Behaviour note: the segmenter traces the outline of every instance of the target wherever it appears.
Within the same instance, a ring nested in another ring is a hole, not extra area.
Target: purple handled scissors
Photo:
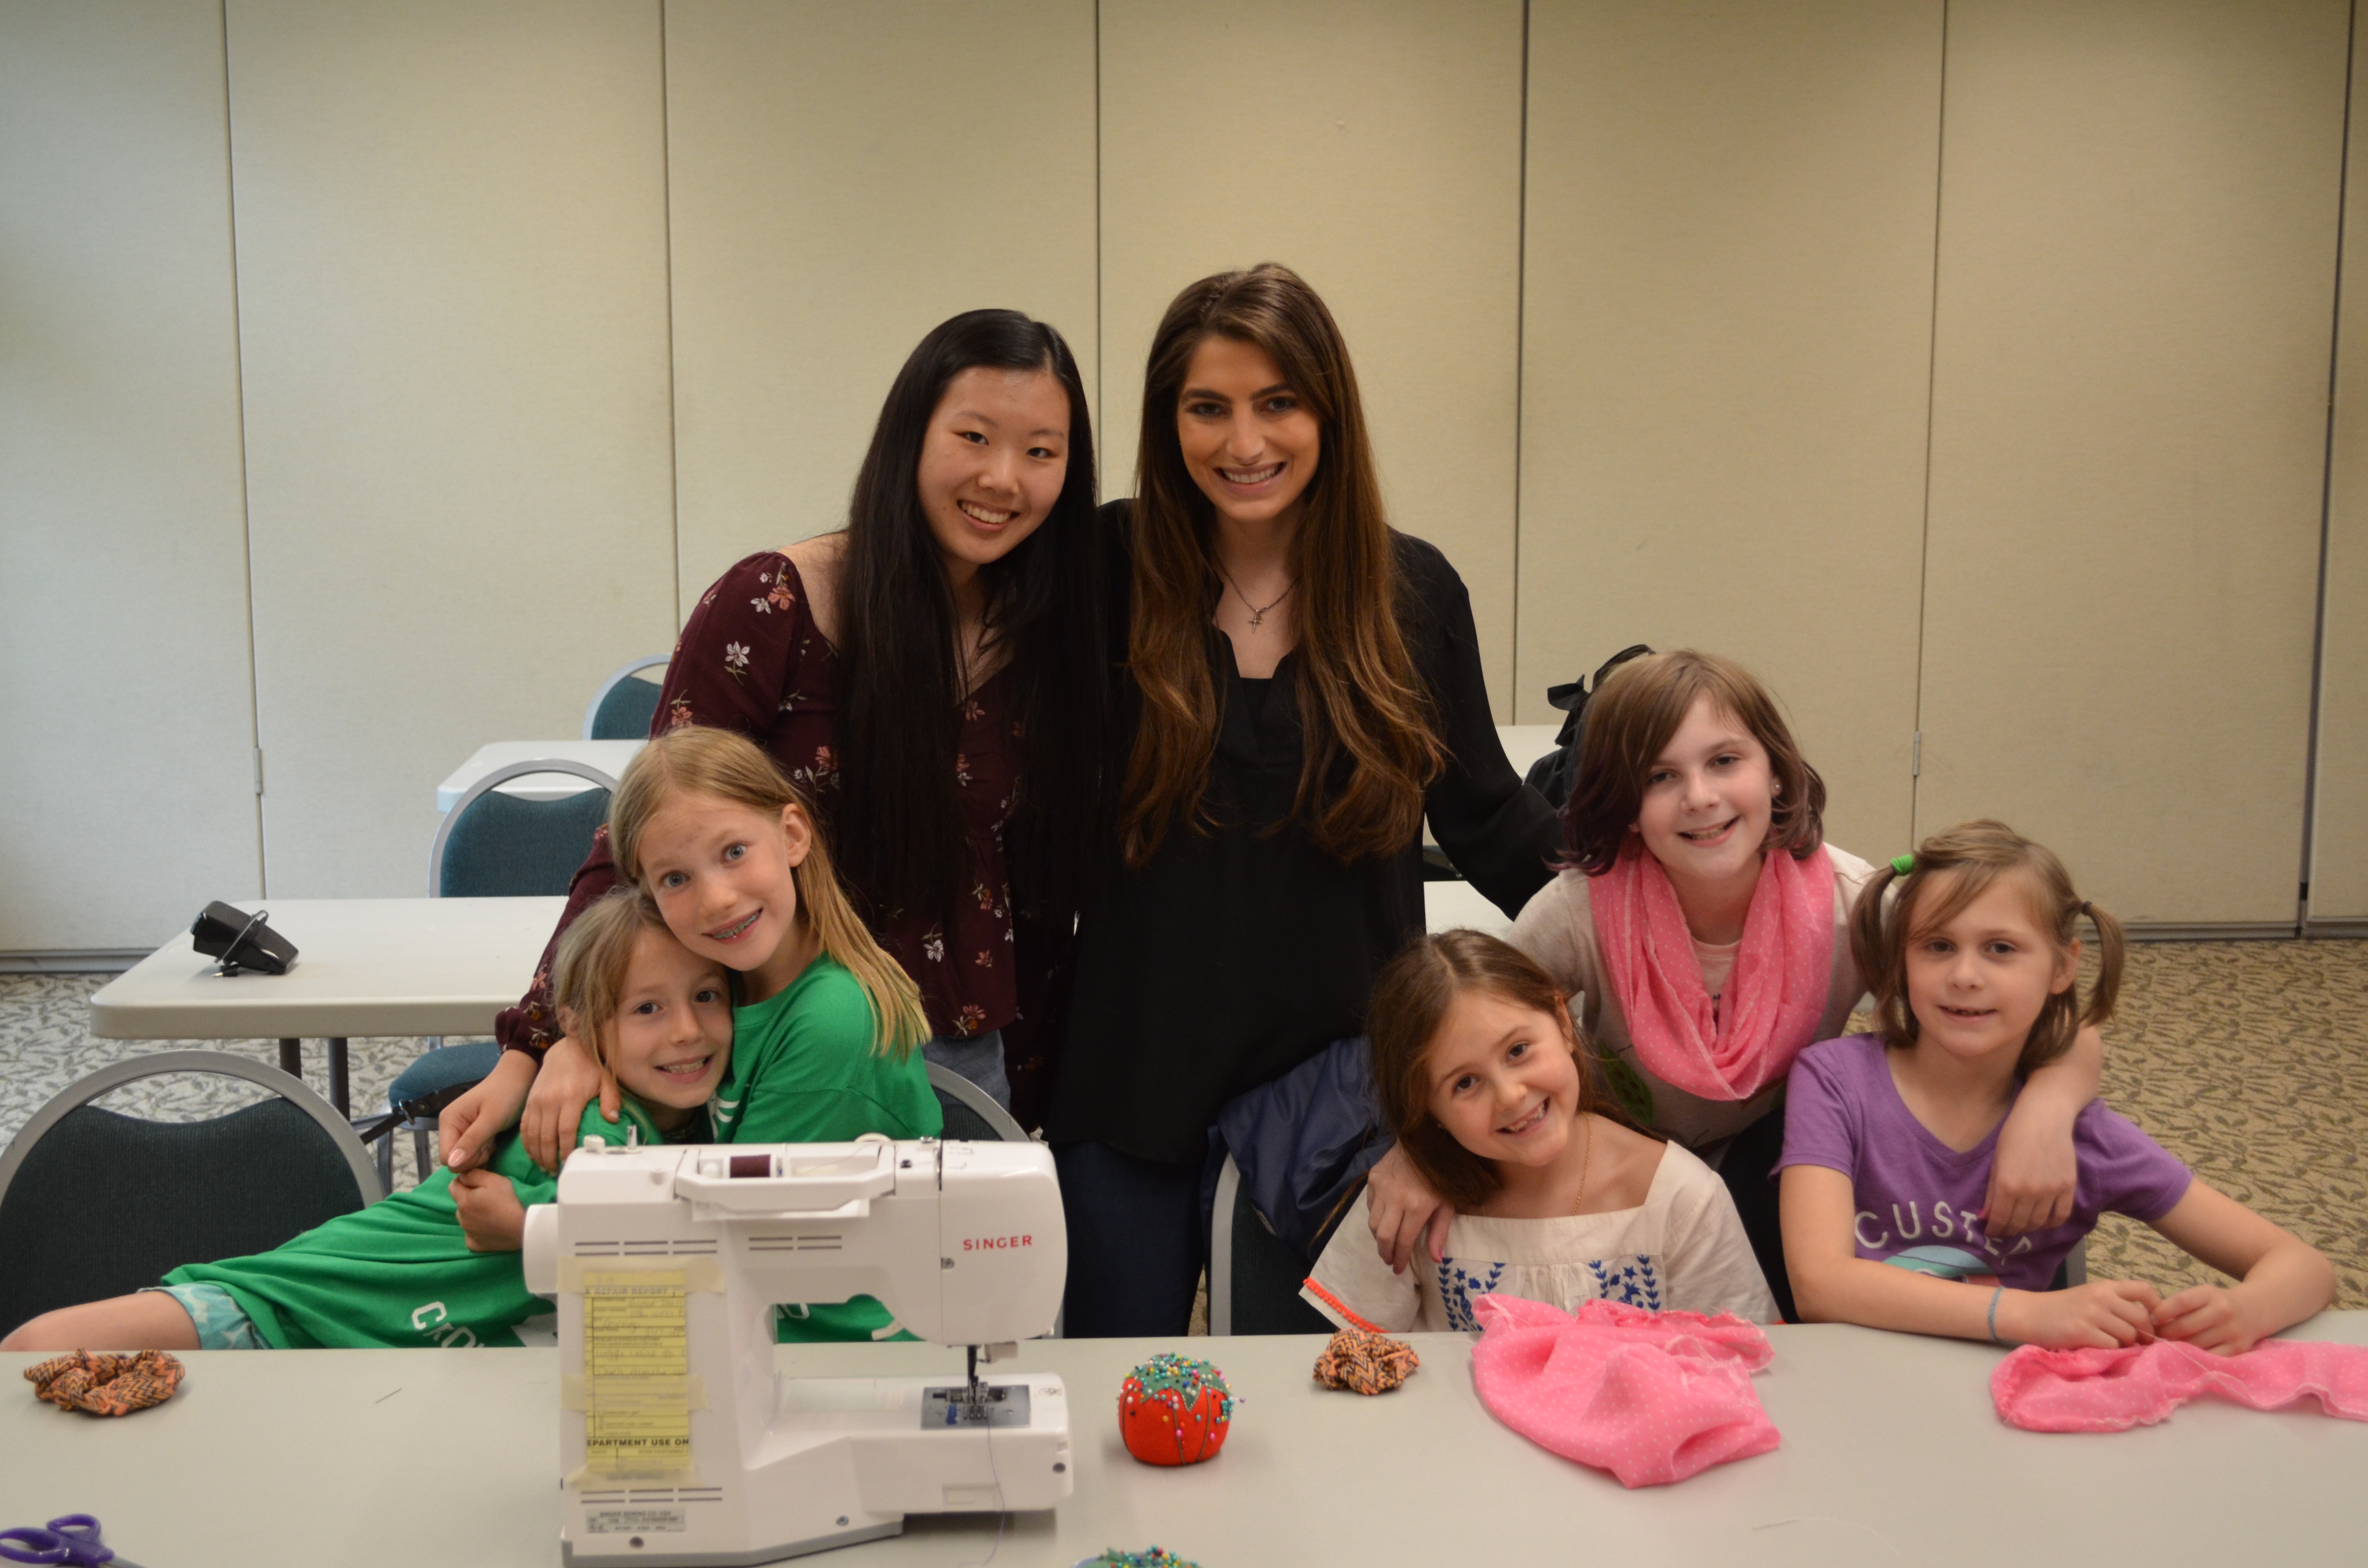
[[[101,1544],[100,1522],[90,1515],[74,1514],[51,1519],[46,1527],[19,1527],[0,1530],[0,1556],[17,1562],[40,1564],[63,1564],[73,1568],[97,1568],[103,1564],[113,1564],[115,1568],[138,1568]]]

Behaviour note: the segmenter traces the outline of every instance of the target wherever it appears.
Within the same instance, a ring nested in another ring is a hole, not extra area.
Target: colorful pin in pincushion
[[[1224,1446],[1235,1402],[1220,1371],[1208,1362],[1164,1353],[1137,1367],[1122,1383],[1120,1399],[1121,1435],[1128,1451],[1141,1462],[1165,1466],[1193,1464],[1213,1457]]]

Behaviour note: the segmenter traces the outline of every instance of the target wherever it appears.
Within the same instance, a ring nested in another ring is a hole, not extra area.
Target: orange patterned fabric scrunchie
[[[1396,1387],[1419,1366],[1418,1357],[1410,1346],[1382,1335],[1351,1328],[1337,1333],[1315,1365],[1314,1377],[1329,1388],[1349,1390],[1363,1395],[1376,1395]]]
[[[181,1361],[168,1353],[150,1349],[134,1355],[74,1351],[25,1368],[23,1376],[34,1383],[37,1397],[65,1409],[77,1409],[92,1415],[119,1416],[164,1403],[176,1392],[187,1370]]]

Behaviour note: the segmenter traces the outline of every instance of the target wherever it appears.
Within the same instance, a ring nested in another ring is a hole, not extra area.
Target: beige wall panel
[[[685,613],[717,574],[740,556],[843,526],[849,494],[885,392],[909,350],[932,325],[962,310],[1007,306],[1052,323],[1069,341],[1093,393],[1096,366],[1094,8],[1091,0],[843,4],[837,0],[677,0],[666,11],[682,604]]]
[[[1275,259],[1296,268],[1325,296],[1352,349],[1393,525],[1440,546],[1470,587],[1490,690],[1500,722],[1511,716],[1522,10],[1513,0],[1220,0],[1187,7],[1146,0],[1108,0],[1101,14],[1104,494],[1132,494],[1143,368],[1159,317],[1178,289],[1209,272]]]
[[[1520,719],[1553,719],[1542,692],[1634,642],[1718,651],[1744,661],[1775,689],[1829,788],[1828,835],[1872,858],[1901,846],[1910,809],[1941,37],[1938,0],[1643,6],[1609,0],[1541,0],[1531,7],[1520,553]]]
[[[229,25],[268,870],[274,896],[351,896],[423,893],[437,781],[481,743],[575,733],[597,680],[632,655],[666,650],[674,631],[660,16],[653,0],[503,5],[232,0]]]
[[[67,6],[27,1],[0,6],[0,951],[122,949],[159,945],[210,899],[253,895],[258,880],[226,112],[220,6],[186,0],[120,0]]]
[[[2310,905],[2314,919],[2368,920],[2368,116],[2355,108],[2351,127],[2350,182],[2343,222],[2347,267],[2343,280],[2329,502],[2326,597]],[[2356,39],[2351,70],[2355,86],[2368,71],[2368,39]]]
[[[2039,1],[1961,0],[1952,6],[1936,336],[1919,829],[1994,814],[2057,849],[2092,896],[2127,920],[2175,923],[2291,922],[2298,881],[2345,83],[2344,0],[2130,0],[2074,7]]]

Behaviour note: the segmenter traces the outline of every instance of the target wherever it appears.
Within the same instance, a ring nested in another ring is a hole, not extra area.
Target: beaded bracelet
[[[2003,1292],[2003,1286],[1994,1289],[1993,1296],[1988,1307],[1987,1317],[1988,1335],[1993,1343],[2003,1345],[2007,1343],[1998,1336],[1996,1324],[1996,1316],[1999,1300]]]

